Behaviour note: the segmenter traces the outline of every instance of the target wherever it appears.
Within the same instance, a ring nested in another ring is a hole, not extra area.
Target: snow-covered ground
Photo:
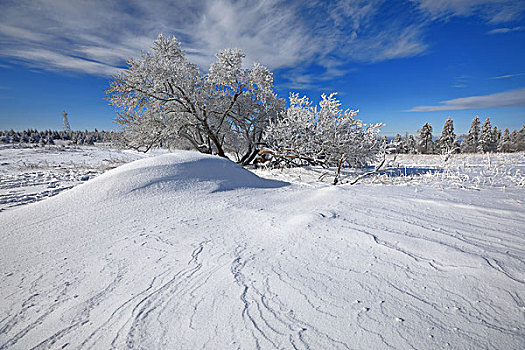
[[[15,147],[11,145],[0,145],[0,211],[44,199],[57,194],[117,166],[144,157],[139,154],[131,152],[119,152],[107,146],[102,145],[96,146],[70,146],[62,145],[41,147]]]
[[[511,154],[459,154],[446,158],[440,155],[389,155],[384,167],[378,173],[360,180],[360,184],[405,185],[415,185],[422,184],[433,187],[446,188],[457,188],[479,190],[483,188],[499,188],[503,190],[510,188],[525,188],[525,153],[515,153]],[[253,171],[261,176],[287,180],[293,182],[317,183],[320,179],[327,183],[333,182],[335,169],[326,170],[321,168],[309,168],[267,169],[263,167]],[[364,173],[374,169],[373,168],[347,171],[343,170],[342,182],[349,182]]]
[[[265,180],[225,159],[188,152],[177,152],[128,163],[45,200],[0,212],[0,271],[0,349],[54,348],[225,349],[279,348],[320,349],[525,349],[525,193],[520,182],[524,155],[515,155],[499,164],[495,155],[488,166],[481,157],[474,167],[460,161],[450,168],[472,171],[461,181],[451,181],[452,175],[427,174],[427,181],[409,174],[371,178],[357,186],[332,186],[315,181],[318,171],[256,170],[257,174],[274,178]],[[414,161],[406,155],[407,169],[438,169],[439,158]],[[15,162],[2,150],[2,163]]]

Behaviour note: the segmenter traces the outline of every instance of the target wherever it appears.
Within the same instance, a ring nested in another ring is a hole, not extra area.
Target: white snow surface
[[[0,211],[10,209],[47,198],[55,195],[74,186],[97,176],[110,169],[131,161],[145,157],[146,155],[128,151],[116,151],[107,145],[87,146],[74,146],[62,144],[53,146],[39,147],[34,147],[7,145],[0,145]]]
[[[318,183],[290,183],[260,178],[229,160],[183,151],[130,162],[45,200],[0,212],[0,349],[58,348],[129,349],[281,349],[525,349],[525,196],[522,189],[506,191],[496,188],[469,190],[459,188],[443,189],[422,185],[382,185],[334,186]]]

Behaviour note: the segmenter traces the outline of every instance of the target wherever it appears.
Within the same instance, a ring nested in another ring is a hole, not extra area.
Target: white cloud
[[[52,70],[65,69],[92,74],[107,75],[117,70],[126,58],[139,55],[142,49],[147,51],[158,34],[175,35],[182,43],[190,59],[203,68],[207,68],[218,51],[227,47],[239,47],[246,53],[248,63],[258,61],[273,70],[283,68],[301,71],[301,67],[316,65],[322,67],[320,80],[348,71],[348,62],[376,62],[424,54],[428,48],[424,36],[429,19],[413,9],[413,3],[426,13],[468,15],[494,13],[475,4],[480,2],[491,8],[493,1],[499,1],[505,6],[510,0],[431,0],[410,0],[395,3],[387,0],[340,0],[333,2],[291,0],[287,1],[273,0],[256,1],[242,0],[179,0],[175,1],[111,0],[18,0],[0,2],[0,56],[36,67]]]
[[[501,34],[510,32],[519,31],[525,30],[525,27],[521,26],[516,26],[518,27],[505,28],[507,27],[501,28],[496,28],[491,30],[486,33],[488,34]]]
[[[525,88],[511,90],[492,94],[459,98],[440,102],[440,105],[434,106],[422,106],[414,107],[406,112],[420,112],[443,111],[457,110],[478,109],[512,107],[521,107],[525,106]]]
[[[461,75],[454,78],[454,83],[452,86],[455,88],[467,88],[469,84],[470,78],[470,76],[466,75]]]
[[[116,74],[119,70],[119,68],[106,64],[64,54],[63,53],[55,52],[46,49],[31,48],[27,49],[21,49],[14,51],[4,50],[5,54],[9,56],[26,62],[30,62],[33,67],[54,71],[66,70],[67,71],[73,71],[97,75],[106,75],[108,76]]]
[[[434,19],[446,19],[452,17],[466,17],[475,15],[480,16],[492,23],[498,23],[507,22],[518,19],[525,9],[525,3],[520,0],[409,0],[417,4],[418,8],[429,15]]]
[[[516,77],[523,76],[525,75],[525,73],[518,73],[516,74],[510,74],[498,76],[493,77],[490,79],[505,79],[512,78]]]
[[[44,69],[68,69],[93,74],[105,75],[117,69],[124,59],[148,49],[159,32],[177,36],[191,59],[205,69],[214,59],[215,52],[227,47],[238,47],[247,53],[248,62],[257,61],[274,69],[313,64],[323,66],[329,77],[350,60],[366,62],[373,62],[416,55],[426,51],[419,26],[407,26],[400,20],[386,21],[378,25],[374,19],[385,0],[365,0],[339,1],[335,3],[267,0],[258,2],[225,0],[181,0],[173,2],[131,0],[126,2],[94,0],[89,1],[41,0],[20,0],[0,3],[0,55]]]

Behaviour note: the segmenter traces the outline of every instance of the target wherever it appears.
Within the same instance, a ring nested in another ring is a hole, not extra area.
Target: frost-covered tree
[[[455,142],[456,136],[454,130],[453,120],[449,117],[445,122],[442,132],[441,136],[438,140],[438,145],[440,149],[442,154],[447,154],[452,152],[456,149]]]
[[[409,135],[408,139],[406,143],[407,147],[407,153],[410,154],[416,154],[417,152],[416,143],[415,139],[413,135]]]
[[[396,134],[396,136],[394,140],[393,141],[396,151],[396,153],[401,154],[406,153],[405,150],[405,143],[400,134]]]
[[[516,152],[518,151],[519,141],[519,133],[515,129],[510,133],[510,137],[511,143],[510,152]]]
[[[517,141],[516,150],[519,151],[525,151],[525,124],[524,124],[518,133],[517,137]]]
[[[498,143],[497,150],[499,152],[504,152],[506,153],[511,152],[512,148],[509,129],[507,128],[506,128],[503,133],[503,134]]]
[[[30,137],[29,140],[30,143],[38,143],[40,139],[40,136],[38,132],[34,131],[35,132],[32,132]]]
[[[491,152],[498,152],[498,147],[499,141],[501,138],[502,134],[501,130],[499,130],[497,126],[494,126],[494,127],[492,131],[492,137]]]
[[[432,133],[433,129],[431,124],[427,122],[423,126],[418,132],[419,132],[419,152],[422,154],[429,154],[433,153],[433,150],[434,146],[432,138],[433,138]]]
[[[359,111],[340,109],[341,103],[336,98],[334,93],[326,97],[324,93],[318,107],[312,106],[312,102],[306,97],[301,97],[293,92],[290,96],[290,105],[286,112],[270,122],[266,134],[268,146],[275,157],[291,164],[301,165],[305,163],[329,166],[335,166],[342,163],[352,166],[360,166],[377,160],[382,148],[383,143],[377,135],[382,124],[366,125],[361,121],[354,118]]]
[[[123,129],[124,138],[133,147],[139,149],[148,149],[162,141],[170,140],[174,143],[189,145],[202,153],[212,153],[225,157],[228,151],[239,154],[239,162],[248,163],[257,154],[262,138],[263,131],[269,119],[275,117],[283,107],[282,101],[277,98],[273,91],[273,75],[268,69],[257,63],[248,69],[241,67],[245,55],[238,49],[226,49],[216,55],[217,59],[206,73],[201,72],[197,66],[189,61],[176,38],[168,38],[160,34],[153,44],[152,52],[143,53],[140,59],[128,59],[128,69],[116,76],[107,92],[109,101],[118,111],[116,121]]]
[[[487,117],[482,126],[479,138],[478,145],[478,152],[483,153],[489,152],[492,151],[493,147],[493,135],[491,123],[489,117]]]
[[[409,153],[408,144],[409,139],[409,135],[406,131],[403,139],[402,142],[402,153],[407,154]]]
[[[479,135],[480,131],[479,127],[480,123],[479,118],[478,116],[475,116],[471,123],[471,125],[468,133],[463,143],[463,152],[468,153],[476,153],[478,150]]]
[[[40,147],[45,147],[46,143],[47,145],[47,141],[44,137],[40,137],[39,141],[38,143]]]

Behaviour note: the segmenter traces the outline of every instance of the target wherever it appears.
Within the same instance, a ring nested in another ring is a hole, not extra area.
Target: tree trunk
[[[243,166],[250,164],[257,155],[259,152],[260,151],[256,148],[251,151],[251,152],[246,154],[241,161],[240,164]]]

